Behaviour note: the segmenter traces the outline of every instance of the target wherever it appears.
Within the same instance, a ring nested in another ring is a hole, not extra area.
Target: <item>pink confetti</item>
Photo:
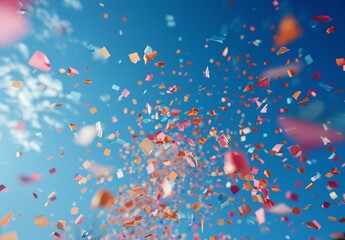
[[[68,73],[74,75],[80,74],[79,73],[79,71],[71,67],[68,68]]]
[[[244,153],[240,151],[230,151],[224,154],[224,170],[226,174],[232,174],[241,172],[245,173],[245,172],[249,171],[249,166],[247,160],[247,159]]]
[[[39,51],[35,51],[31,58],[30,59],[28,64],[33,67],[43,71],[47,72],[51,70],[51,67],[50,62],[48,58],[43,52]]]
[[[125,98],[129,96],[130,94],[130,92],[126,89],[124,89],[121,93],[121,95],[125,97]]]
[[[258,209],[256,212],[255,210],[256,219],[259,225],[263,224],[264,222],[265,224],[265,212],[264,208],[262,208]]]

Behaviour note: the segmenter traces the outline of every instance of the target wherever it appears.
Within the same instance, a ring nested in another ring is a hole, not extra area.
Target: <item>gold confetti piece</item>
[[[39,228],[43,228],[47,226],[48,224],[48,220],[45,216],[41,215],[37,216],[36,215],[34,219],[34,223],[36,226],[37,224]]]
[[[77,207],[72,207],[70,211],[70,214],[73,215],[77,215],[79,211],[79,208]]]
[[[250,191],[252,188],[251,183],[250,182],[247,182],[243,183],[243,186],[246,191]]]
[[[280,187],[278,186],[271,186],[272,191],[275,192],[279,192],[280,191]]]
[[[6,227],[8,223],[11,219],[13,215],[12,212],[9,212],[4,218],[3,217],[1,221],[0,224],[4,229]]]
[[[337,66],[344,66],[345,64],[345,58],[337,58],[336,61]]]
[[[91,109],[89,110],[91,114],[95,114],[97,111],[97,110],[95,107],[91,107],[93,108],[89,108]]]
[[[91,80],[87,79],[85,79],[84,82],[84,84],[90,85],[91,84]]]
[[[67,72],[66,71],[64,68],[60,68],[59,71],[62,75],[63,74]]]
[[[222,226],[224,225],[224,219],[218,219],[217,221],[217,225]]]
[[[201,204],[198,202],[194,202],[192,206],[192,207],[194,210],[194,211],[198,212],[201,208]]]
[[[16,232],[12,232],[8,233],[5,234],[1,235],[0,236],[0,240],[18,240],[18,237]]]
[[[85,160],[82,165],[85,169],[89,169],[87,168],[91,167],[92,163],[91,162],[86,160],[86,162]]]
[[[132,53],[128,55],[131,62],[135,64],[140,61],[140,58],[137,52],[133,52],[135,53]]]
[[[139,148],[146,154],[152,153],[150,152],[153,150],[154,146],[153,142],[146,138],[139,144]]]
[[[222,55],[224,57],[226,57],[228,53],[228,47],[227,47],[223,50]]]
[[[106,229],[106,225],[104,223],[100,225],[100,230],[105,230]]]
[[[170,180],[174,181],[178,175],[177,174],[175,171],[171,171],[169,175]]]
[[[111,150],[107,148],[106,148],[103,153],[104,156],[109,156],[111,152]]]
[[[313,183],[308,184],[305,188],[305,190],[309,190],[310,189],[314,186]]]
[[[336,191],[335,193],[334,191],[329,194],[329,195],[332,200],[334,200],[338,198],[338,194],[337,196]]]
[[[297,91],[291,96],[296,100],[297,100],[301,93],[301,91]]]
[[[19,81],[13,81],[11,85],[11,87],[19,89],[22,87],[22,83]]]
[[[105,48],[107,47],[103,47],[99,49],[98,52],[100,54],[106,59],[110,57],[111,56],[107,49]]]
[[[76,124],[70,123],[69,126],[71,131],[73,131],[79,128],[75,125]]]

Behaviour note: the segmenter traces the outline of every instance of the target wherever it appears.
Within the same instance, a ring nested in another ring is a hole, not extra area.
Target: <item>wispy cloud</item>
[[[59,15],[53,12],[49,12],[49,11],[43,8],[38,8],[34,10],[35,12],[35,16],[43,23],[43,27],[42,29],[38,29],[35,35],[38,40],[44,40],[49,39],[52,35],[59,36],[65,35],[71,33],[73,30],[71,22],[67,21],[68,20],[61,19]]]
[[[25,150],[41,151],[42,145],[42,140],[39,134],[34,134],[49,128],[60,128],[64,125],[59,115],[59,111],[51,106],[63,99],[66,100],[66,96],[63,92],[63,84],[57,79],[53,78],[51,74],[47,73],[43,73],[32,69],[28,66],[18,61],[17,57],[2,57],[0,60],[0,77],[3,81],[0,81],[0,95],[3,96],[0,106],[0,125],[6,128],[10,134],[13,141]],[[22,82],[21,88],[16,88],[11,86],[14,80]]]
[[[23,43],[20,43],[15,46],[18,50],[23,56],[26,60],[27,59],[29,58],[29,50],[27,46]]]
[[[83,7],[80,1],[78,0],[64,0],[64,4],[63,4],[65,7],[72,8],[76,10],[81,10]]]

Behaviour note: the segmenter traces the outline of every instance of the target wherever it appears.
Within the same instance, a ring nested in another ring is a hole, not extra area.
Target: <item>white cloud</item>
[[[78,0],[64,0],[64,6],[67,7],[72,8],[76,10],[80,10],[82,9],[82,5],[80,1]]]
[[[35,35],[38,40],[45,40],[51,37],[51,35],[55,35],[60,36],[68,34],[72,32],[73,31],[72,24],[68,21],[60,18],[60,16],[55,13],[49,12],[45,9],[41,8],[37,8],[36,10],[35,8],[35,15],[43,24],[44,28],[37,31],[36,31]]]
[[[34,70],[34,71],[28,66],[19,62],[16,57],[9,58],[4,56],[0,60],[0,86],[0,95],[3,96],[0,106],[0,126],[7,128],[10,134],[12,139],[15,143],[26,151],[32,150],[36,151],[40,151],[43,144],[42,139],[34,134],[37,132],[44,130],[48,127],[59,128],[65,124],[53,116],[59,115],[59,109],[49,107],[57,101],[67,100],[63,92],[63,85],[59,80],[54,78],[49,74]],[[11,86],[13,80],[22,81],[22,86],[18,89]],[[22,121],[26,126],[21,129],[17,129],[18,123]]]
[[[20,43],[16,45],[16,47],[26,60],[27,59],[29,58],[29,50],[27,46],[27,45],[24,44],[24,43]]]

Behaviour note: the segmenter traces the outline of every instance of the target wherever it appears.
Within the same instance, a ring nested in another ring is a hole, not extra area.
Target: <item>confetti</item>
[[[133,52],[135,53],[132,53],[128,55],[131,62],[135,64],[140,61],[140,58],[137,52]]]
[[[50,62],[48,58],[43,52],[39,51],[35,51],[33,55],[31,57],[28,64],[33,67],[43,71],[48,72],[52,69],[51,68]]]
[[[324,7],[319,4],[304,5],[289,1],[272,0],[267,6],[239,1],[228,1],[222,4],[203,3],[198,5],[170,2],[168,8],[158,0],[153,4],[140,4],[135,9],[125,2],[112,1],[92,3],[79,0],[65,0],[53,6],[42,1],[22,0],[18,1],[0,1],[0,47],[3,51],[0,57],[0,121],[2,125],[0,136],[1,145],[4,149],[1,162],[2,176],[0,194],[4,204],[0,224],[2,228],[0,239],[116,239],[209,239],[214,240],[237,239],[327,239],[343,239],[345,234],[341,226],[345,221],[342,209],[345,197],[342,178],[344,173],[345,90],[344,85],[345,57],[342,45],[344,16],[340,13],[343,4],[335,2]]]
[[[100,54],[106,59],[110,57],[111,56],[106,47],[103,47],[99,49],[98,52]]]

